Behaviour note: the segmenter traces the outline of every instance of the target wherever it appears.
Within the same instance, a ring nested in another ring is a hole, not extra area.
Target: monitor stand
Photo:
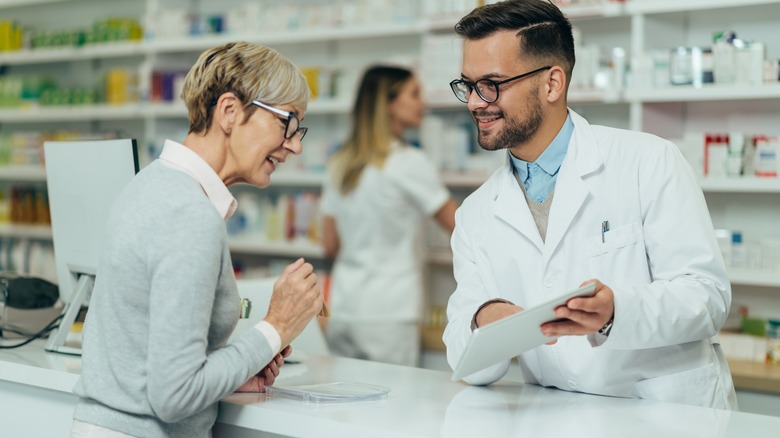
[[[66,339],[86,297],[90,295],[94,286],[95,276],[90,274],[79,274],[75,289],[75,292],[63,310],[62,317],[57,330],[50,334],[44,348],[47,351],[75,355],[81,355],[81,348],[77,348],[65,346]]]

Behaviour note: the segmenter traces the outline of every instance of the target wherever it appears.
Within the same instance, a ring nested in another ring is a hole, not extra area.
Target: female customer
[[[215,421],[219,400],[239,389],[260,391],[274,381],[291,342],[322,307],[322,295],[311,265],[300,259],[288,266],[277,280],[265,319],[227,345],[227,341],[239,317],[239,297],[233,273],[224,221],[235,211],[236,202],[226,187],[240,182],[262,187],[269,186],[272,172],[291,154],[300,154],[306,129],[300,126],[310,94],[302,74],[292,63],[268,47],[241,42],[230,43],[204,52],[185,78],[182,97],[188,109],[190,129],[182,144],[168,140],[160,157],[141,171],[131,182],[113,205],[84,334],[82,376],[74,390],[80,397],[71,436],[145,436],[207,437]]]
[[[404,143],[403,136],[406,129],[420,127],[425,107],[419,82],[409,69],[377,65],[367,71],[362,78],[352,116],[352,131],[344,146],[330,159],[328,177],[323,192],[321,207],[324,217],[323,237],[326,256],[334,258],[331,299],[332,315],[325,332],[334,354],[412,366],[417,365],[419,356],[419,334],[423,296],[424,240],[420,234],[424,219],[432,217],[449,233],[453,231],[455,206],[436,171],[423,152]]]

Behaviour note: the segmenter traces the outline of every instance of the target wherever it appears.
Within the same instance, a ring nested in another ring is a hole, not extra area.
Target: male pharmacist
[[[567,107],[566,95],[575,59],[571,25],[556,6],[546,0],[511,0],[476,8],[455,26],[464,43],[462,76],[450,84],[457,97],[467,104],[479,131],[479,143],[484,150],[508,150],[508,162],[466,200],[457,213],[452,246],[457,287],[448,304],[449,323],[444,335],[449,363],[455,368],[473,330],[591,281],[597,284],[593,297],[573,299],[555,311],[564,322],[545,323],[540,330],[547,336],[560,336],[556,344],[540,346],[518,357],[526,382],[593,394],[645,399],[735,410],[736,400],[729,370],[715,337],[725,320],[731,303],[730,287],[703,196],[688,165],[672,143],[648,134],[594,126]],[[509,368],[508,360],[468,376],[466,382],[483,386],[501,379]]]

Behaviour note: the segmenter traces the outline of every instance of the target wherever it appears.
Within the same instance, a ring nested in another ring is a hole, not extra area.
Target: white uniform
[[[731,303],[731,290],[704,199],[688,164],[673,144],[648,134],[589,125],[583,118],[570,110],[575,129],[557,179],[546,238],[543,243],[525,198],[508,164],[494,173],[488,181],[465,200],[457,213],[452,245],[457,288],[448,304],[449,323],[444,335],[449,364],[455,367],[470,336],[470,322],[479,305],[492,298],[503,297],[523,307],[532,306],[595,277],[613,289],[615,310],[614,325],[608,338],[598,335],[562,337],[556,345],[539,347],[519,356],[527,382],[589,393],[667,401],[721,408],[736,408],[736,400],[728,367],[715,337],[725,320]],[[466,378],[471,384],[489,384],[503,377],[509,367],[508,360]],[[602,243],[602,223],[610,223]]]
[[[323,214],[334,217],[340,239],[340,250],[333,267],[332,275],[331,304],[332,316],[328,326],[328,338],[334,351],[353,356],[401,364],[416,365],[419,347],[419,323],[422,311],[422,278],[425,250],[425,242],[421,235],[423,220],[434,215],[449,199],[449,193],[440,181],[436,170],[420,150],[395,142],[383,167],[368,166],[364,169],[356,188],[345,196],[340,193],[336,179],[332,172],[324,186],[321,204]],[[341,350],[340,344],[352,344]],[[354,353],[347,348],[358,348]]]

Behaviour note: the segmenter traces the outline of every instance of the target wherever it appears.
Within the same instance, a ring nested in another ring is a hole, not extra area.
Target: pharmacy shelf
[[[625,8],[622,3],[606,0],[602,3],[583,5],[567,6],[561,7],[562,12],[571,20],[598,18],[617,17],[626,15]],[[423,21],[424,27],[429,31],[435,32],[448,31],[452,31],[457,22],[470,11],[470,8],[457,13],[451,13],[429,17]]]
[[[0,181],[27,182],[42,182],[46,180],[45,168],[40,165],[2,165],[0,168]]]
[[[445,185],[451,188],[476,188],[483,184],[490,177],[490,172],[446,170],[442,170],[440,173],[440,178]]]
[[[17,7],[22,6],[27,6],[43,4],[59,3],[63,3],[73,1],[71,0],[0,0],[0,9],[5,8]]]
[[[780,365],[746,361],[742,360],[728,359],[729,366],[733,380],[734,385],[736,389],[759,391],[760,392],[780,394]]]
[[[611,89],[571,89],[567,96],[567,102],[571,104],[582,103],[619,103],[623,102],[622,94],[619,90]]]
[[[630,102],[646,103],[659,102],[677,102],[710,101],[753,100],[780,99],[780,84],[752,85],[709,85],[698,88],[691,86],[677,86],[637,89],[625,89],[623,100]]]
[[[625,6],[625,12],[629,14],[658,14],[676,12],[685,12],[701,10],[708,10],[732,8],[740,7],[739,8],[772,4],[779,4],[778,0],[743,0],[739,1],[731,0],[688,0],[684,1],[676,0],[628,0]]]
[[[561,7],[561,10],[567,18],[572,20],[594,18],[598,18],[617,17],[625,15],[625,7],[623,3],[604,0],[605,2],[582,5],[573,5]]]
[[[585,104],[589,103],[600,104],[623,103],[622,93],[618,90],[608,89],[572,89],[568,91],[567,100],[568,104]],[[427,108],[435,110],[467,110],[467,105],[456,98],[451,91],[447,90],[434,93],[430,93],[426,98]]]
[[[25,238],[43,240],[51,240],[52,236],[51,226],[45,225],[34,225],[12,224],[0,224],[0,237]]]
[[[232,252],[244,254],[261,255],[283,257],[304,257],[318,259],[325,259],[324,252],[322,247],[309,241],[268,241],[260,237],[254,236],[232,236],[229,240],[229,247]]]
[[[165,103],[155,103],[140,106],[138,116],[149,116],[159,118],[186,118],[188,114],[185,105],[180,101]],[[346,114],[350,112],[352,103],[349,99],[315,99],[310,101],[305,115],[319,114],[323,115],[328,114]]]
[[[780,193],[780,178],[760,178],[742,177],[740,178],[705,178],[700,180],[699,183],[703,191],[707,193],[762,193],[775,194]]]
[[[427,25],[420,23],[411,23],[407,24],[385,24],[335,28],[314,28],[265,34],[248,34],[244,35],[228,34],[209,35],[164,39],[156,39],[137,42],[113,42],[87,45],[79,47],[64,47],[17,51],[0,54],[0,65],[19,65],[77,61],[81,60],[129,57],[169,53],[198,52],[233,41],[242,40],[276,47],[284,45],[343,40],[360,40],[410,35],[421,35],[428,30]]]
[[[429,248],[427,262],[433,265],[445,266],[452,265],[453,257],[451,249],[447,247],[436,247],[434,248]]]
[[[146,114],[146,106],[138,104],[112,105],[97,104],[93,105],[37,107],[6,109],[0,110],[0,123],[25,123],[93,121],[104,120],[129,120],[143,118]]]
[[[310,28],[264,34],[260,33],[242,35],[238,34],[225,34],[152,40],[145,42],[144,46],[149,54],[164,53],[199,52],[228,42],[242,40],[272,46],[290,45],[295,44],[347,40],[360,40],[409,35],[421,35],[427,31],[427,27],[421,23],[410,23],[408,24],[383,24],[334,28]]]
[[[62,106],[17,108],[0,110],[0,123],[27,123],[60,122],[95,121],[110,120],[130,120],[150,118],[187,118],[187,111],[183,103],[178,102],[174,103],[168,103],[109,105],[104,104],[73,106]],[[314,100],[309,103],[309,107],[306,114],[347,114],[351,108],[351,103],[345,99],[337,100]]]
[[[298,172],[285,170],[274,172],[271,176],[271,187],[277,187],[281,186],[288,187],[307,187],[320,189],[325,180],[325,173],[307,172]],[[285,164],[281,164],[282,168],[284,168]]]
[[[768,270],[742,269],[732,268],[728,272],[730,280],[733,285],[753,286],[766,287],[780,287],[780,273]]]
[[[146,55],[148,51],[144,44],[140,42],[124,42],[97,43],[78,47],[61,47],[10,52],[0,54],[0,65],[19,65],[36,64],[85,60],[142,56]]]

